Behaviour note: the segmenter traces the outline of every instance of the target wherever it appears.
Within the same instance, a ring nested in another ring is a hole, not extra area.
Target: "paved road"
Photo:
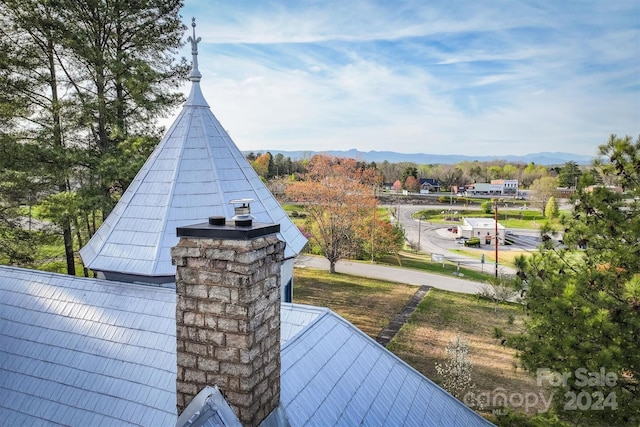
[[[457,262],[462,266],[480,271],[494,272],[494,264],[488,263],[483,266],[478,259],[463,256],[448,251],[460,247],[455,242],[455,236],[447,231],[447,226],[442,224],[432,224],[426,221],[417,221],[412,218],[412,214],[419,210],[426,209],[443,209],[443,205],[425,206],[401,205],[396,207],[399,213],[399,220],[403,227],[408,240],[415,243],[420,242],[420,249],[425,252],[444,255],[448,261]],[[425,285],[444,290],[470,294],[475,294],[485,289],[483,284],[453,276],[451,277],[414,270],[368,263],[345,261],[339,261],[336,265],[336,271],[342,273],[421,286]],[[329,270],[329,261],[322,257],[299,255],[296,262],[297,267],[308,267]],[[536,237],[539,232],[528,230],[516,230],[515,232],[525,245],[530,241],[531,250],[537,247]],[[505,266],[499,266],[499,273],[514,274],[515,270]],[[500,246],[498,250],[509,250]]]
[[[336,272],[396,282],[419,286],[426,285],[434,288],[456,292],[471,294],[476,294],[484,288],[481,283],[466,280],[455,277],[450,277],[413,270],[375,264],[346,261],[339,261],[336,265]],[[299,255],[296,264],[297,267],[308,267],[320,269],[329,270],[329,261],[322,257],[303,255]]]
[[[419,210],[430,209],[438,209],[442,210],[445,205],[426,206],[404,205],[400,205],[397,209],[399,222],[403,226],[407,240],[414,243],[419,243],[420,250],[427,253],[443,255],[447,260],[455,263],[459,262],[461,266],[479,271],[490,272],[495,271],[495,265],[491,263],[482,264],[478,259],[451,252],[449,251],[461,247],[455,241],[455,235],[447,231],[447,225],[442,223],[434,224],[427,221],[418,221],[413,219],[413,214]],[[499,273],[506,274],[515,274],[515,270],[509,267],[499,265],[498,268]],[[482,249],[488,253],[493,254],[493,247],[489,248],[485,247]],[[499,250],[509,250],[500,245]],[[474,206],[466,209],[480,209]],[[533,249],[538,244],[532,244]],[[451,226],[458,225],[452,223]]]

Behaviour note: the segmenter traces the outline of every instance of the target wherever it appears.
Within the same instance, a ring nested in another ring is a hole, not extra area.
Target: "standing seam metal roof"
[[[479,426],[492,425],[452,396],[334,312],[320,310],[315,318],[282,346],[282,377],[281,403],[292,425],[311,425],[334,426],[363,425]]]
[[[266,187],[211,111],[201,91],[197,57],[200,38],[195,37],[195,18],[192,23],[193,36],[188,38],[192,48],[191,90],[182,110],[159,144],[147,160],[116,206],[96,233],[80,251],[84,264],[94,270],[134,276],[166,277],[175,275],[175,267],[171,264],[170,249],[178,243],[175,229],[182,226],[206,222],[210,216],[223,216],[229,219],[233,216],[233,207],[228,203],[235,199],[252,199],[251,212],[258,222],[280,224],[279,238],[286,242],[285,258],[292,258],[300,252],[307,241]]]

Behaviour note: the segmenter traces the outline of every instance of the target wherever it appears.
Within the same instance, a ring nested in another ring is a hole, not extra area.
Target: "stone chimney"
[[[179,415],[202,388],[217,385],[244,426],[256,426],[278,406],[280,399],[280,276],[285,244],[277,238],[278,224],[227,225],[218,218],[212,218],[209,223],[178,228],[179,243],[171,252],[173,262],[177,268],[176,277],[177,401]]]

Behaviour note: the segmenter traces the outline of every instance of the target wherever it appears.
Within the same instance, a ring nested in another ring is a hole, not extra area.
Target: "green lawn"
[[[419,270],[431,273],[440,274],[450,276],[455,272],[459,272],[463,274],[464,279],[476,281],[485,282],[490,276],[491,270],[484,273],[466,268],[462,266],[458,269],[458,265],[445,260],[444,267],[442,262],[432,262],[430,255],[419,253],[414,253],[403,251],[398,254],[398,257],[391,255],[384,256],[378,262],[382,264]]]

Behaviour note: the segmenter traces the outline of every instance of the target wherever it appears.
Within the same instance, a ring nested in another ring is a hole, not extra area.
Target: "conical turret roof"
[[[289,258],[298,254],[307,241],[264,184],[211,111],[201,91],[199,83],[201,77],[197,65],[197,42],[195,35],[188,38],[192,45],[193,67],[190,77],[192,85],[190,94],[181,112],[98,231],[80,252],[85,265],[90,269],[122,276],[168,277],[175,275],[175,267],[171,264],[170,248],[177,244],[176,227],[205,222],[211,216],[223,216],[230,219],[234,214],[234,207],[229,201],[236,199],[251,199],[251,213],[257,222],[276,223],[281,225],[280,238],[286,242],[285,257]]]

